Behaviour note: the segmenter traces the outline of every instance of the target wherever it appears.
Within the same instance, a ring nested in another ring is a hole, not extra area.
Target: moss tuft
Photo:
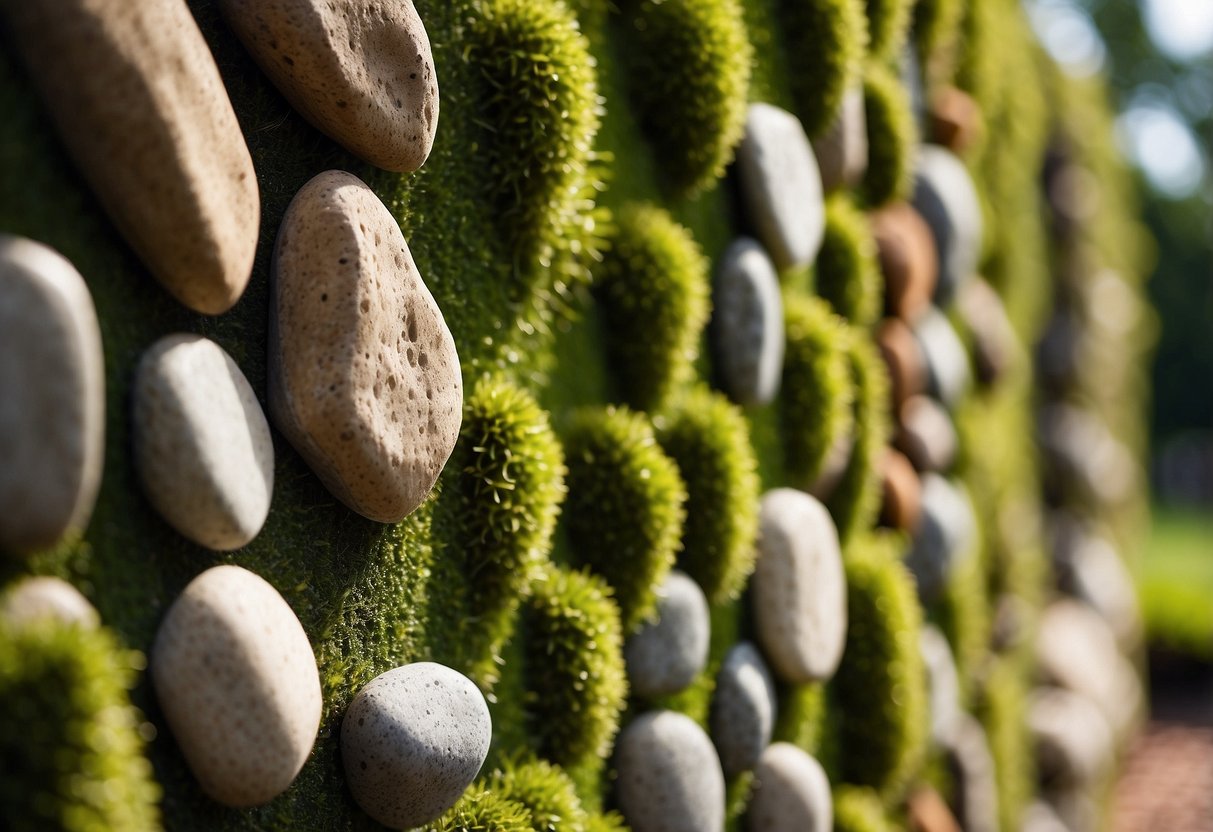
[[[840,786],[834,790],[833,797],[834,832],[890,832],[893,827],[888,821],[879,795],[873,789],[851,786]]]
[[[585,832],[588,819],[575,790],[574,784],[567,774],[558,767],[540,759],[523,762],[508,762],[489,777],[489,786],[493,792],[522,805],[530,812],[534,832]]]
[[[985,728],[994,763],[999,802],[999,824],[1004,832],[1020,829],[1023,813],[1033,798],[1036,773],[1031,737],[1027,727],[1027,708],[1029,670],[1023,663],[1005,656],[992,662],[976,704],[976,715]]]
[[[815,138],[828,128],[837,114],[846,90],[859,79],[867,43],[867,22],[864,10],[864,0],[779,0],[779,11],[788,47],[792,72],[789,77],[797,113],[807,134]]]
[[[590,758],[606,758],[616,733],[627,694],[619,612],[608,587],[595,576],[553,567],[532,585],[531,595],[522,606],[523,645],[522,669],[526,684],[524,711],[528,734],[543,757],[565,767],[583,763]]]
[[[658,407],[674,388],[692,376],[702,331],[710,315],[709,263],[688,230],[674,221],[664,209],[645,204],[631,204],[620,210],[611,247],[596,277],[596,293],[606,322],[608,354],[624,401],[635,408],[649,410]]]
[[[668,182],[675,191],[693,193],[714,183],[723,173],[743,133],[753,54],[747,35],[743,10],[738,0],[633,0],[625,5],[632,42],[631,87],[639,118]]]
[[[893,72],[882,65],[870,63],[865,71],[863,84],[869,151],[868,167],[859,188],[861,199],[867,206],[875,208],[889,202],[908,197],[912,184],[914,147],[917,139],[915,124],[908,92]]]
[[[831,451],[838,442],[845,442],[855,427],[853,407],[854,393],[846,350],[849,339],[845,324],[822,299],[790,293],[785,298],[785,316],[786,344],[780,403],[780,416],[788,471],[796,485],[806,489],[817,479]]]
[[[837,313],[856,326],[866,328],[872,326],[879,316],[883,301],[883,283],[877,259],[877,247],[867,218],[846,195],[838,194],[827,200],[825,229],[822,244],[815,263],[816,293],[826,299]]]
[[[677,465],[687,490],[686,515],[695,520],[684,525],[679,567],[696,581],[713,604],[737,598],[754,568],[758,503],[760,486],[754,450],[749,441],[749,425],[740,410],[721,395],[700,386],[681,399],[674,408],[654,420],[659,443]]]
[[[927,737],[927,700],[925,672],[919,648],[922,613],[918,603],[914,581],[900,559],[901,538],[893,535],[871,535],[855,541],[846,550],[848,629],[843,660],[831,684],[831,701],[836,704],[843,780],[872,787],[888,798],[896,798],[920,765]]]
[[[857,331],[853,331],[846,349],[855,392],[854,405],[855,439],[847,466],[841,480],[826,503],[844,542],[856,533],[873,528],[879,513],[882,496],[879,464],[890,435],[889,397],[889,381],[885,364],[873,343]]]
[[[778,701],[779,706],[772,742],[788,742],[817,757],[828,770],[830,762],[821,758],[821,753],[825,730],[826,706],[825,686],[821,683],[808,683],[783,687],[779,692]]]
[[[895,61],[904,45],[911,20],[911,12],[916,0],[867,0],[866,6],[869,37],[869,52],[874,59],[885,62]]]
[[[534,832],[530,814],[522,804],[506,798],[478,784],[473,784],[461,798],[458,803],[438,820],[424,826],[420,832]]]
[[[623,818],[612,811],[611,813],[590,815],[587,821],[586,832],[629,832],[629,828]]]
[[[927,69],[927,73],[931,80],[940,83],[948,83],[954,73],[960,26],[965,12],[965,3],[961,0],[917,0],[914,6],[912,28],[914,44],[920,65]]]
[[[630,632],[655,610],[655,591],[673,565],[683,532],[687,492],[674,462],[662,451],[645,416],[625,409],[611,407],[576,411],[566,433],[569,496],[566,503],[565,524],[575,561],[607,579],[620,606],[625,632]]]
[[[144,663],[142,655],[120,649],[107,630],[91,630],[46,619],[18,629],[0,623],[0,769],[0,815],[11,832],[54,830],[77,832],[106,829],[145,830],[160,829],[158,803],[160,792],[143,751],[140,716],[127,695]]]

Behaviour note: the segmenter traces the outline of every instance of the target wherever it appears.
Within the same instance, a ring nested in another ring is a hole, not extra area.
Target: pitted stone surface
[[[781,742],[773,744],[765,750],[755,771],[755,779],[747,814],[747,828],[753,832],[830,832],[833,828],[833,812],[831,788],[827,775],[818,761],[795,745]]]
[[[431,490],[455,445],[462,417],[462,379],[454,341],[438,307],[419,274],[396,221],[370,188],[349,173],[330,171],[313,178],[296,196],[283,219],[274,260],[269,361],[270,411],[274,421],[333,494],[353,510],[379,522],[398,522],[419,506]]]
[[[711,330],[716,366],[723,387],[733,400],[745,406],[769,404],[778,392],[782,375],[785,343],[783,303],[775,267],[760,244],[751,238],[742,238],[733,242],[721,257],[717,271],[713,302],[714,315]]]
[[[771,739],[777,712],[776,692],[773,678],[757,648],[749,642],[741,642],[729,650],[719,671],[711,708],[710,723],[712,736],[725,774],[731,777],[754,768]]]
[[[647,623],[627,640],[624,651],[630,690],[640,697],[654,698],[679,692],[689,686],[706,665],[710,640],[710,619],[706,598],[694,580],[678,570],[672,570],[658,591],[656,619]]]
[[[709,738],[695,722],[684,714],[671,711],[658,711],[642,715],[631,722],[620,735],[616,748],[617,796],[619,807],[633,832],[723,832],[725,820],[725,784],[717,754]]]
[[[74,623],[86,628],[95,628],[100,622],[97,611],[91,604],[74,586],[59,578],[46,576],[23,578],[8,587],[0,596],[0,619],[19,626],[49,618],[65,623]]]

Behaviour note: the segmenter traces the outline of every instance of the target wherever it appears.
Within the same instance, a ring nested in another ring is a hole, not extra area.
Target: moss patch
[[[788,47],[791,80],[796,112],[809,136],[814,137],[824,132],[838,113],[846,88],[858,82],[867,45],[867,25],[863,0],[778,0],[780,18]]]

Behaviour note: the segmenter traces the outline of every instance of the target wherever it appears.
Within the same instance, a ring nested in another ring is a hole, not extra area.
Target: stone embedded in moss
[[[863,81],[868,132],[869,162],[867,170],[858,190],[862,200],[867,206],[876,207],[908,196],[912,186],[913,174],[912,158],[917,137],[910,99],[906,90],[896,75],[884,66],[873,63],[866,68]]]
[[[473,784],[456,805],[439,819],[424,826],[420,832],[535,832],[530,814],[522,804],[504,797],[481,785]]]
[[[707,261],[688,229],[678,224],[665,210],[648,204],[630,204],[618,212],[611,249],[596,275],[596,294],[606,321],[607,349],[623,400],[638,409],[651,409],[661,404],[678,384],[690,377],[698,354],[700,337],[710,315],[710,289]]]
[[[0,621],[0,756],[5,774],[0,779],[0,816],[10,832],[43,832],[48,829],[81,832],[103,829],[154,830],[161,828],[157,805],[160,795],[149,761],[143,756],[143,720],[127,695],[144,663],[141,655],[121,649],[107,629],[96,630],[46,619],[23,626],[10,626]]]
[[[855,393],[853,418],[856,426],[856,434],[849,461],[840,481],[826,502],[838,528],[840,538],[845,542],[855,534],[872,528],[878,516],[882,497],[880,464],[890,433],[888,374],[880,354],[870,340],[854,330],[847,346],[850,367]]]
[[[524,806],[530,812],[533,832],[586,832],[588,819],[575,790],[573,781],[560,768],[542,760],[533,760],[523,762],[509,761],[489,777],[488,784],[493,793]]]
[[[797,112],[808,135],[815,138],[825,131],[838,113],[845,90],[859,78],[867,41],[867,23],[864,12],[864,0],[780,0],[778,8],[791,63],[790,81]]]
[[[627,694],[619,613],[608,588],[598,577],[553,567],[532,584],[531,594],[522,607],[521,624],[523,632],[523,671],[526,687],[526,729],[538,752],[547,759],[566,767],[583,762],[592,757],[606,757],[617,730]]]
[[[882,305],[882,283],[875,240],[867,218],[847,196],[837,195],[827,200],[825,234],[815,263],[816,293],[826,299],[837,313],[858,327],[870,327],[878,319]]]
[[[894,60],[901,50],[906,40],[911,19],[911,11],[917,0],[866,0],[866,7],[868,26],[868,52],[874,59],[888,62]]]
[[[632,38],[631,90],[638,116],[669,184],[678,192],[695,192],[712,184],[721,176],[743,131],[753,54],[739,0],[636,0],[625,7]]]
[[[655,591],[674,563],[683,533],[687,492],[675,463],[662,451],[646,418],[623,407],[580,410],[574,414],[565,436],[569,491],[564,516],[574,559],[604,577],[613,590],[620,607],[625,632],[630,632],[654,610]]]
[[[833,793],[834,807],[834,832],[890,832],[894,828],[889,822],[884,812],[884,807],[879,795],[870,788],[843,785],[835,788]]]
[[[711,602],[718,603],[738,596],[754,567],[759,489],[755,452],[749,441],[749,426],[741,412],[724,397],[705,388],[696,388],[668,411],[654,420],[657,437],[664,451],[676,463],[687,490],[686,515],[695,520],[684,525],[678,565],[697,582]]]

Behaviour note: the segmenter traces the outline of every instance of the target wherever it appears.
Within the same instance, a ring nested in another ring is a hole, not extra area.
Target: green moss
[[[593,814],[588,817],[586,828],[586,832],[629,832],[628,828],[623,818],[619,815],[613,812],[604,814]]]
[[[867,43],[867,22],[864,10],[864,0],[777,0],[790,62],[789,78],[795,100],[795,109],[808,136],[816,137],[828,128],[837,114],[845,91],[859,79]]]
[[[878,207],[888,202],[906,198],[912,186],[913,168],[913,151],[917,136],[908,92],[890,69],[875,63],[869,63],[865,71],[863,82],[869,149],[868,167],[858,190],[862,200],[868,207]]]
[[[11,832],[58,830],[77,832],[115,829],[148,830],[161,828],[157,803],[161,792],[153,780],[151,766],[143,754],[143,718],[131,704],[128,693],[145,662],[140,654],[120,649],[107,630],[91,630],[48,620],[15,630],[0,623],[0,771],[0,815]]]
[[[846,785],[834,788],[833,797],[834,832],[891,832],[892,828],[885,815],[883,805],[879,795],[873,789]]]
[[[987,591],[981,559],[974,553],[967,553],[956,566],[944,589],[942,596],[931,611],[931,617],[939,626],[952,648],[962,692],[962,701],[967,702],[973,689],[974,681],[988,653],[992,624],[992,601]]]
[[[778,697],[779,708],[772,741],[791,743],[817,757],[821,749],[827,711],[824,685],[820,683],[781,686]]]
[[[994,763],[999,799],[999,824],[1002,832],[1013,832],[1020,829],[1023,813],[1033,798],[1035,790],[1035,761],[1027,721],[1029,669],[1024,662],[1002,657],[992,662],[976,702],[976,715],[985,728]]]
[[[487,376],[478,381],[465,400],[461,435],[447,467],[459,477],[452,476],[435,503],[434,535],[450,544],[435,568],[453,571],[452,583],[466,575],[466,601],[455,622],[459,631],[449,663],[489,688],[496,677],[501,646],[509,634],[519,597],[550,551],[552,536],[565,492],[563,452],[546,416],[529,393],[500,377]]]
[[[787,292],[784,300],[786,344],[779,405],[787,468],[795,484],[807,489],[819,475],[832,448],[851,434],[855,426],[853,407],[854,393],[846,350],[848,338],[844,322],[820,299]]]
[[[855,392],[854,407],[855,439],[847,466],[842,478],[826,502],[844,543],[853,535],[872,528],[878,516],[882,497],[879,465],[890,434],[889,383],[886,367],[874,344],[860,333],[853,330],[847,344],[847,353]]]
[[[916,0],[867,0],[866,6],[869,37],[869,52],[874,59],[886,62],[892,62],[896,60],[904,44],[911,19],[911,12]]]
[[[539,755],[566,767],[585,763],[590,758],[606,758],[619,725],[619,719],[627,694],[619,613],[608,587],[597,577],[554,567],[533,584],[531,595],[523,604],[522,621],[524,648],[522,671],[526,682],[525,715],[527,731]]]
[[[754,567],[759,487],[754,451],[749,442],[747,421],[739,409],[721,395],[698,386],[671,409],[654,420],[658,441],[677,466],[687,489],[686,515],[695,520],[684,524],[678,566],[698,583],[711,602],[718,603],[737,598]]]
[[[848,628],[843,660],[830,686],[838,723],[842,773],[845,781],[872,787],[890,799],[897,797],[920,766],[925,748],[928,719],[925,671],[918,645],[922,615],[912,577],[901,561],[902,538],[892,535],[874,535],[853,541],[846,550]]]
[[[559,768],[541,759],[522,762],[509,762],[490,776],[489,787],[494,793],[520,804],[529,811],[534,832],[586,832],[588,819],[577,795],[572,780]]]
[[[877,259],[877,247],[866,215],[856,207],[848,196],[840,194],[827,199],[825,228],[821,247],[815,262],[816,293],[826,299],[837,313],[858,327],[867,328],[873,325],[879,317],[883,302],[883,282]]]
[[[934,83],[949,83],[954,73],[960,26],[965,13],[965,0],[918,0],[914,3],[912,30],[915,49],[921,66],[925,68],[929,80]]]
[[[522,804],[506,798],[478,784],[473,784],[461,798],[458,803],[438,820],[424,826],[420,832],[534,832],[530,814]]]
[[[565,436],[569,492],[564,519],[574,560],[603,576],[612,588],[621,610],[625,632],[630,632],[655,609],[655,591],[673,565],[682,535],[687,493],[675,463],[662,451],[646,418],[623,407],[580,410],[573,417]]]
[[[623,4],[631,39],[631,90],[639,118],[669,185],[677,192],[695,192],[711,184],[722,175],[743,133],[753,54],[739,0],[631,0]]]
[[[710,314],[708,263],[688,230],[674,221],[665,210],[651,205],[633,204],[624,207],[617,215],[617,226],[610,251],[596,275],[596,293],[606,326],[608,353],[623,399],[634,408],[649,410],[659,406],[679,384],[693,376],[693,366],[698,355],[700,336]]]

